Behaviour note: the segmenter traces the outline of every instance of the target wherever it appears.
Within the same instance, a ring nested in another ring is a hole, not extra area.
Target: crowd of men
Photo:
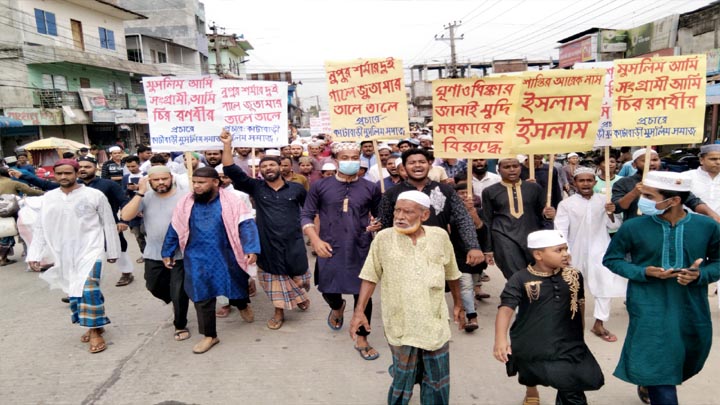
[[[593,323],[589,330],[603,341],[616,342],[618,337],[606,328],[612,298],[624,298],[631,322],[615,376],[636,385],[641,400],[655,404],[677,404],[676,386],[700,371],[708,355],[712,337],[707,287],[720,276],[720,145],[702,146],[699,168],[685,173],[663,172],[657,152],[642,150],[607,156],[568,154],[550,168],[541,155],[488,160],[434,159],[430,129],[423,129],[408,139],[382,142],[335,142],[326,134],[273,149],[233,148],[230,133],[221,132],[222,149],[183,153],[154,153],[145,145],[128,157],[118,145],[108,149],[109,159],[101,164],[85,149],[55,162],[53,182],[36,176],[24,153],[5,160],[9,167],[0,169],[0,192],[39,197],[40,204],[26,204],[38,213],[29,238],[26,261],[49,284],[66,292],[74,322],[87,329],[81,337],[93,354],[107,350],[103,327],[109,323],[100,284],[103,260],[117,262],[122,274],[116,285],[122,287],[134,282],[134,262],[128,257],[125,231],[131,231],[140,249],[146,287],[152,295],[173,306],[176,342],[192,338],[188,323],[189,302],[194,304],[200,338],[191,350],[203,354],[220,342],[215,318],[228,316],[234,305],[246,323],[255,319],[251,301],[258,283],[275,309],[266,326],[275,331],[285,324],[285,311],[306,311],[311,304],[308,293],[313,281],[327,304],[327,326],[335,332],[344,328],[347,295],[353,295],[353,314],[349,329],[354,348],[363,360],[376,360],[380,354],[371,344],[373,291],[381,283],[382,320],[393,361],[388,403],[407,404],[417,383],[421,384],[421,403],[449,403],[449,313],[445,295],[450,291],[453,303],[452,320],[468,334],[479,328],[475,301],[490,298],[482,288],[487,265],[496,265],[507,281],[497,315],[494,354],[526,388],[525,404],[539,404],[537,384],[557,388],[557,404],[586,404],[584,391],[601,389],[604,376],[583,339],[585,288],[594,296]],[[0,239],[0,266],[9,263],[14,237]],[[316,259],[308,262],[307,245]]]

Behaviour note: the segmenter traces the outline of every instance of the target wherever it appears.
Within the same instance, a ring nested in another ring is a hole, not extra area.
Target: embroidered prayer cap
[[[539,249],[556,246],[560,245],[567,244],[567,241],[561,232],[557,230],[541,230],[530,233],[527,238],[527,244],[529,249]]]
[[[398,167],[402,165],[403,164],[402,157],[401,159],[400,157],[395,160],[395,166]]]
[[[152,166],[149,170],[148,168],[147,175],[149,176],[153,174],[162,173],[171,173],[171,171],[169,167],[162,165],[158,165],[160,166]],[[221,167],[223,166],[218,166]]]
[[[516,157],[516,158],[520,164],[522,164],[527,160],[528,156],[522,154],[518,154]]]
[[[361,169],[362,168],[368,169],[369,167],[368,162],[364,160],[361,160],[360,165]]]
[[[396,201],[403,200],[407,200],[412,201],[424,207],[429,209],[431,204],[430,197],[424,193],[416,190],[412,190],[410,191],[406,191],[399,194]]]
[[[643,181],[643,186],[646,186],[664,190],[680,192],[687,192],[691,191],[692,183],[692,178],[688,175],[684,173],[657,171],[651,171],[646,174],[646,177]]]
[[[217,171],[213,168],[209,167],[203,167],[197,169],[193,171],[192,176],[193,177],[211,178],[215,179],[219,179],[219,175]]]
[[[390,150],[391,152],[392,148],[386,143],[382,143],[378,145],[378,151],[383,150]]]
[[[302,142],[299,140],[294,140],[291,144],[290,142],[290,146],[303,146],[303,142]]]
[[[265,155],[268,156],[280,157],[281,156],[281,152],[279,150],[275,149],[269,149],[265,151]]]
[[[419,140],[414,138],[412,138],[407,141],[412,145],[416,147],[420,145]]]
[[[642,148],[634,152],[632,156],[632,160],[634,161],[638,159],[639,157],[644,156],[645,156],[646,152],[646,148]],[[653,154],[657,155],[657,151],[651,149],[651,154]]]
[[[358,151],[360,150],[360,146],[358,143],[354,142],[335,142],[332,147],[334,153],[337,153],[341,151]]]
[[[702,145],[700,149],[700,156],[702,156],[708,153],[713,152],[720,152],[720,144],[709,144],[707,145]]]
[[[78,162],[74,159],[61,159],[57,161],[56,161],[54,165],[53,164],[53,169],[59,166],[66,165],[72,166],[75,170],[76,172],[79,168]]]
[[[113,146],[109,148],[108,147],[108,152],[110,153],[118,151],[122,151],[122,149],[118,146]]]
[[[516,156],[506,156],[508,157],[503,157],[499,158],[498,163],[498,165],[502,162],[506,160],[518,160],[518,162],[520,162],[519,158]],[[523,155],[519,155],[517,156],[521,156]]]
[[[321,171],[332,171],[337,170],[335,164],[331,163],[326,163],[322,165]]]
[[[573,157],[578,157],[580,156],[576,153],[574,152],[567,154],[567,159],[569,159]]]
[[[432,141],[432,136],[425,134],[418,136],[418,140],[422,141],[425,140]]]
[[[579,166],[573,173],[573,177],[575,177],[581,174],[590,174],[594,176],[596,174],[595,173],[594,169],[587,167],[583,166]]]
[[[393,139],[395,140],[388,140],[385,142],[389,145],[392,145],[397,144],[401,141],[397,139]]]

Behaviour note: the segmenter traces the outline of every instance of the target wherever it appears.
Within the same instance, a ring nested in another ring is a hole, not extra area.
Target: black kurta
[[[267,185],[265,181],[251,178],[235,164],[228,166],[224,166],[224,172],[232,181],[235,188],[250,195],[254,201],[256,212],[256,220],[261,246],[261,253],[258,257],[258,265],[264,272],[277,275],[301,276],[308,271],[308,264],[305,246],[300,221],[300,211],[304,203],[307,193],[299,183],[287,182],[277,191]]]
[[[604,377],[598,364],[584,341],[582,325],[584,296],[583,278],[580,272],[572,268],[566,268],[551,275],[531,274],[528,269],[516,272],[508,281],[501,295],[501,305],[514,309],[520,307],[510,331],[512,354],[510,367],[519,373],[519,383],[528,386],[544,385],[563,391],[577,391],[598,390],[604,383]]]
[[[543,220],[543,210],[545,206],[546,194],[540,186],[534,183],[520,181],[514,187],[502,182],[494,184],[483,190],[482,197],[483,218],[491,234],[491,244],[489,248],[494,254],[495,262],[508,280],[514,272],[524,268],[533,261],[526,247],[527,237],[529,233],[542,229],[552,229],[552,221]],[[512,215],[511,204],[517,209],[518,213],[522,212],[518,219]],[[518,201],[518,187],[522,196],[522,205]],[[507,194],[509,186],[512,198]]]

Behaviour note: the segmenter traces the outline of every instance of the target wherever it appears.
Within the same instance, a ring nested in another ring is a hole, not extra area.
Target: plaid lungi
[[[98,260],[95,264],[86,281],[83,287],[83,292],[81,297],[69,297],[72,314],[71,319],[73,323],[79,323],[80,326],[91,328],[98,328],[110,323],[110,320],[105,316],[104,301],[104,297],[100,289],[100,280],[101,276],[102,262]]]
[[[394,405],[399,404],[409,404],[415,383],[421,384],[421,404],[449,404],[450,381],[449,356],[449,342],[439,349],[435,351],[429,351],[410,346],[397,346],[389,345],[394,362],[389,371],[393,379],[388,395],[388,404]]]
[[[309,300],[307,292],[309,290],[311,274],[309,271],[301,276],[292,277],[287,275],[279,275],[267,273],[258,269],[257,274],[258,279],[263,289],[275,308],[291,310],[299,304]]]

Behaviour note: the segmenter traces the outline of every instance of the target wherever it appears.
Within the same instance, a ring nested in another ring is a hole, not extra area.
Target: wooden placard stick
[[[375,154],[376,160],[376,164],[378,173],[378,177],[380,181],[380,184],[381,194],[384,194],[385,190],[383,173],[382,169],[383,169],[380,158],[378,147],[377,140],[373,139],[372,142]]]
[[[193,157],[192,152],[186,151],[184,154],[184,159],[186,164],[188,179],[190,186],[191,188],[192,186],[192,180],[193,170],[192,163],[191,161]]]
[[[553,184],[552,182],[553,178],[555,158],[555,154],[550,154],[550,158],[548,166],[548,173],[547,190],[546,203],[546,207],[550,207],[551,203]],[[534,160],[532,164],[534,167]]]
[[[256,159],[256,151],[255,147],[252,147],[251,150],[251,163],[255,163],[254,162]],[[251,164],[251,171],[252,177],[254,180],[257,176],[256,171],[256,166],[253,164]]]
[[[527,157],[529,173],[529,179],[535,180],[535,173],[534,158],[534,154],[528,154]]]

